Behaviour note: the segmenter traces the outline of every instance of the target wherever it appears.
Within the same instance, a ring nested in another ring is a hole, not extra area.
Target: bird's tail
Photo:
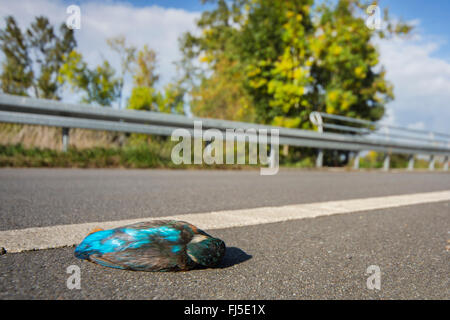
[[[88,235],[92,234],[99,231],[103,231],[104,229],[98,227],[96,228],[95,228],[88,233]]]

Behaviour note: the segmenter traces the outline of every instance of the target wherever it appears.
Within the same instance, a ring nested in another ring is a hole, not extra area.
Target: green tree
[[[171,113],[184,114],[184,100],[185,90],[181,87],[181,83],[179,81],[177,82],[168,83],[164,88],[164,92],[161,96],[163,97],[159,102],[158,107],[158,111],[166,113]]]
[[[0,31],[0,43],[2,52],[4,53],[5,59],[2,63],[2,72],[0,76],[1,82],[1,88],[4,93],[26,96],[28,95],[28,89],[32,86],[34,74],[32,68],[31,60],[29,56],[29,52],[25,37],[12,16],[10,16],[5,18],[6,24],[5,29]]]
[[[133,88],[128,103],[128,108],[137,110],[156,111],[166,113],[173,113],[184,114],[184,91],[178,84],[169,83],[164,88],[163,92],[158,91],[153,87],[141,86]]]
[[[167,113],[184,113],[184,90],[181,85],[180,81],[168,84],[164,87],[162,93],[155,88],[155,85],[159,79],[159,76],[156,72],[156,53],[145,44],[142,49],[138,51],[131,68],[133,75],[133,88],[128,103],[128,108],[138,110],[157,111]]]
[[[134,60],[133,75],[134,86],[139,87],[153,87],[158,80],[159,80],[159,76],[156,72],[156,53],[146,45],[144,45],[143,49],[140,50]]]
[[[160,76],[156,74],[156,53],[146,45],[140,50],[139,50],[133,62],[133,86],[131,95],[128,101],[128,108],[138,110],[157,111],[162,99],[162,96],[154,87]]]
[[[121,106],[123,93],[123,89],[126,75],[131,72],[132,66],[136,58],[136,48],[133,46],[129,46],[126,44],[126,40],[125,36],[121,35],[116,37],[107,39],[107,43],[109,47],[119,55],[120,61],[120,74],[117,79],[118,89],[118,93],[119,109]]]
[[[136,110],[157,111],[158,102],[161,98],[153,87],[139,86],[132,89],[131,95],[128,102],[128,108]]]
[[[217,9],[212,11],[205,11],[198,21],[198,25],[202,30],[201,36],[197,37],[190,33],[185,33],[179,42],[183,57],[178,66],[185,72],[182,78],[191,97],[190,103],[192,112],[198,116],[247,121],[254,121],[254,115],[251,98],[243,86],[243,75],[239,53],[236,49],[236,39],[240,36],[237,26],[242,19],[241,1],[235,1],[230,5],[224,0],[218,0]]]
[[[61,84],[68,83],[74,92],[84,92],[82,99],[82,103],[96,103],[103,106],[111,106],[113,102],[119,98],[120,94],[120,80],[115,77],[115,71],[106,59],[102,64],[97,66],[91,70],[83,59],[82,55],[75,50],[74,50],[64,59],[64,63],[60,69],[60,75],[58,79]]]
[[[35,97],[39,98],[54,99],[58,100],[61,98],[59,92],[61,85],[58,81],[58,77],[60,68],[64,62],[64,56],[70,53],[76,46],[73,30],[68,29],[64,23],[59,27],[59,35],[56,34],[53,27],[47,18],[42,16],[36,17],[24,34],[23,34],[12,15],[5,18],[6,26],[4,30],[0,30],[0,36],[1,48],[6,58],[2,66],[2,92],[23,95],[29,95],[29,89],[32,88]]]
[[[221,60],[216,62],[214,66],[214,72],[209,78],[203,77],[199,86],[194,87],[191,93],[192,98],[191,105],[191,111],[197,116],[230,120],[252,122],[256,120],[251,98],[242,85],[243,80],[242,72],[236,69],[236,62],[232,62],[225,58]]]
[[[372,120],[379,120],[384,115],[384,105],[393,98],[392,87],[385,79],[385,71],[379,65],[379,54],[372,41],[376,36],[385,37],[400,33],[408,33],[411,28],[403,23],[393,24],[385,12],[385,19],[388,26],[384,31],[371,30],[365,26],[363,11],[370,3],[358,0],[341,0],[334,4],[327,2],[316,4],[312,0],[279,1],[259,0],[216,0],[216,9],[204,12],[197,25],[204,32],[199,36],[185,34],[180,45],[186,66],[190,66],[186,61],[200,60],[207,67],[199,75],[191,90],[194,96],[200,92],[200,107],[194,98],[193,111],[202,113],[206,110],[209,115],[223,115],[230,118],[230,113],[223,110],[213,110],[214,103],[217,108],[235,108],[229,97],[220,94],[230,74],[234,76],[234,84],[242,91],[241,98],[248,95],[249,104],[241,104],[238,108],[252,108],[257,122],[293,128],[311,128],[308,115],[313,110]],[[228,72],[223,72],[223,59],[229,62]],[[203,90],[209,90],[210,104],[203,97],[208,95]],[[237,115],[240,110],[233,110]],[[217,96],[210,93],[217,92]]]

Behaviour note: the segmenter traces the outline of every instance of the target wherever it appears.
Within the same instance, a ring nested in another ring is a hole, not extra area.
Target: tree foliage
[[[123,89],[126,75],[131,72],[132,66],[136,58],[136,47],[132,46],[126,44],[126,39],[124,35],[119,35],[119,36],[107,39],[107,43],[110,48],[119,55],[120,63],[120,75],[117,79],[119,108],[121,107],[122,97],[123,93]]]
[[[2,64],[1,83],[1,88],[3,92],[17,95],[28,96],[28,89],[32,86],[34,76],[29,55],[29,52],[25,37],[13,17],[10,16],[6,18],[6,26],[4,30],[0,30],[1,51],[4,53],[5,59]]]
[[[159,75],[156,74],[156,53],[146,45],[137,53],[134,61],[135,65],[133,69],[133,77],[134,85],[138,87],[153,87],[159,79]]]
[[[133,63],[133,88],[128,103],[128,108],[138,110],[157,111],[167,113],[184,113],[184,90],[181,85],[180,81],[169,83],[164,87],[162,91],[157,90],[155,86],[159,79],[159,76],[156,72],[156,53],[145,44],[142,49],[138,51]]]
[[[242,85],[243,78],[243,74],[235,69],[236,62],[232,62],[224,57],[214,65],[214,72],[210,78],[203,78],[200,85],[194,88],[192,92],[191,111],[195,114],[205,117],[225,119],[238,121],[255,122],[255,114],[251,104],[251,98]]]
[[[73,91],[83,92],[82,101],[84,103],[96,103],[102,106],[111,106],[113,102],[119,98],[120,86],[120,81],[115,76],[115,71],[109,63],[108,61],[104,60],[102,64],[90,69],[88,65],[83,59],[82,55],[74,49],[65,59],[65,63],[61,66],[59,80],[60,83],[68,83],[71,87]]]
[[[133,87],[128,103],[128,108],[130,109],[150,111],[157,111],[167,113],[173,113],[184,114],[184,91],[178,84],[169,83],[164,88],[162,92],[153,87],[143,86]]]
[[[55,33],[54,28],[46,17],[40,16],[35,18],[35,20],[25,32],[22,32],[12,15],[5,18],[6,26],[0,33],[0,45],[5,57],[3,64],[2,62],[1,87],[3,92],[8,93],[27,96],[31,94],[30,89],[36,98],[56,99],[59,100],[60,96],[59,90],[61,86],[58,80],[59,72],[60,68],[64,62],[64,57],[72,51],[76,45],[73,30],[68,29],[65,24],[61,24],[59,31],[59,35]]]
[[[260,0],[216,0],[216,9],[203,13],[197,24],[202,31],[201,35],[185,34],[181,42],[185,65],[192,67],[192,60],[200,62],[198,82],[193,82],[192,94],[194,98],[192,109],[196,115],[236,119],[240,119],[251,113],[257,122],[295,128],[310,128],[309,115],[310,111],[319,111],[359,118],[377,120],[383,117],[385,104],[393,98],[392,86],[385,78],[385,71],[379,63],[379,53],[373,42],[377,36],[386,37],[400,33],[408,33],[411,28],[403,23],[394,24],[385,12],[386,28],[381,31],[368,29],[365,24],[364,9],[370,4],[359,0],[341,0],[334,4],[326,2],[315,3],[311,0],[278,1]]]

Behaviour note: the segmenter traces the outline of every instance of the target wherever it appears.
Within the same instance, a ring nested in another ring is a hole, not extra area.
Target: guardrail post
[[[69,143],[69,128],[62,128],[62,150],[63,152],[67,152]]]
[[[275,155],[276,156],[275,150],[273,146],[270,146],[268,163],[269,165],[268,167],[270,168],[274,168],[276,163]],[[278,147],[277,145],[276,147]]]
[[[313,124],[317,126],[318,130],[319,133],[323,133],[323,128],[324,130],[323,124],[323,120],[321,114],[318,112],[315,111],[310,113],[310,120]],[[316,160],[316,168],[321,168],[323,165],[323,150],[319,148],[318,153]]]
[[[432,171],[434,170],[435,166],[435,156],[433,155],[430,156],[429,166],[429,170]]]
[[[444,162],[443,169],[444,171],[448,171],[449,167],[449,156],[445,156],[444,158]]]
[[[410,155],[409,159],[408,160],[408,166],[407,168],[409,171],[413,171],[414,169],[414,163],[415,159],[414,155]]]
[[[360,156],[361,152],[359,151],[357,151],[354,159],[354,163],[353,167],[356,171],[357,170],[359,169],[360,161]]]
[[[316,166],[317,168],[321,168],[323,165],[323,150],[319,149],[318,152],[318,154],[316,160]]]
[[[383,169],[384,171],[388,171],[390,167],[390,155],[386,153],[385,156],[383,164]]]

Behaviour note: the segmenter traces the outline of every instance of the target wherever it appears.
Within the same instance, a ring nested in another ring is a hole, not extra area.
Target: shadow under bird
[[[142,222],[108,230],[95,230],[86,237],[76,248],[74,253],[77,258],[87,260],[107,267],[139,271],[179,271],[188,270],[198,267],[214,267],[219,265],[225,254],[226,247],[223,241],[208,234],[202,230],[187,222],[170,220],[159,220],[148,222]]]

